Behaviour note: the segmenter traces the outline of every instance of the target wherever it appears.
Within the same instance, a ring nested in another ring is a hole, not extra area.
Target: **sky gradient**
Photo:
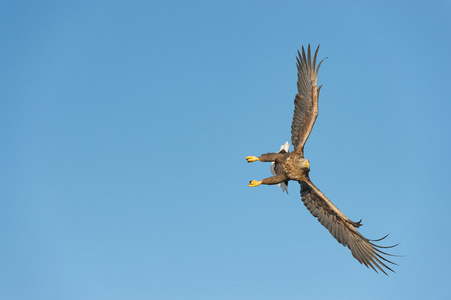
[[[435,299],[450,299],[450,195],[451,63],[451,1],[381,1],[372,4],[355,1],[61,1],[0,1],[0,136],[2,143],[0,177],[0,299],[427,299],[432,293]],[[396,259],[395,273],[388,277],[363,267],[313,218],[301,202],[298,183],[290,182],[287,196],[276,186],[247,187],[249,180],[270,177],[269,164],[260,163],[246,164],[245,156],[277,151],[289,138],[296,88],[296,50],[310,43],[314,47],[320,44],[319,59],[327,58],[321,66],[318,82],[323,85],[319,101],[319,115],[304,152],[310,162],[312,182],[353,221],[364,220],[360,232],[372,240],[390,233],[384,245],[401,243],[391,252],[405,256]]]

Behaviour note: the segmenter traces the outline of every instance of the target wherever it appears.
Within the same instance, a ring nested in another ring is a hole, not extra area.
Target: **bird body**
[[[354,222],[347,218],[309,179],[310,163],[304,156],[304,147],[318,115],[318,99],[321,86],[317,87],[318,72],[323,60],[316,66],[319,45],[312,59],[310,45],[309,44],[307,54],[302,46],[302,55],[298,50],[297,65],[298,77],[297,86],[298,90],[294,102],[295,106],[291,129],[291,140],[295,150],[289,153],[287,144],[283,145],[278,153],[267,153],[260,156],[247,156],[246,161],[251,162],[259,161],[266,162],[272,162],[271,170],[274,176],[258,181],[254,180],[250,181],[249,186],[254,187],[262,184],[269,185],[277,184],[286,186],[290,180],[298,181],[301,187],[301,196],[304,204],[310,212],[332,235],[338,242],[350,249],[353,256],[361,263],[375,271],[379,270],[386,274],[386,270],[394,271],[386,263],[395,264],[383,256],[394,256],[379,249],[396,247],[396,245],[385,247],[372,243],[380,241],[386,237],[378,240],[370,240],[361,235],[357,229],[362,225],[361,221]]]
[[[283,167],[284,165],[284,170],[289,178],[290,180],[303,181],[304,181],[308,179],[309,167],[309,161],[296,152],[291,152],[285,161]]]

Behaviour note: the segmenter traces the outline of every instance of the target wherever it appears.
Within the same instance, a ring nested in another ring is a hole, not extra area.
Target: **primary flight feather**
[[[302,201],[313,216],[326,228],[339,243],[349,248],[352,254],[360,263],[376,271],[381,270],[385,275],[387,270],[394,272],[386,263],[394,264],[385,257],[393,256],[380,249],[392,248],[397,245],[385,247],[374,244],[387,236],[377,240],[370,240],[361,235],[357,229],[362,225],[361,221],[354,222],[347,218],[311,181],[309,177],[310,167],[309,161],[304,158],[304,147],[318,115],[318,99],[321,86],[317,86],[318,71],[323,60],[316,66],[319,45],[317,48],[312,59],[310,45],[308,45],[307,54],[302,46],[302,53],[298,51],[297,64],[297,72],[298,76],[297,87],[298,91],[294,101],[295,106],[291,129],[291,140],[294,147],[294,152],[288,152],[288,144],[276,153],[269,153],[258,156],[246,156],[248,162],[260,161],[273,163],[271,169],[274,176],[259,181],[253,180],[248,185],[252,187],[262,184],[281,184],[285,188],[290,180],[298,181],[301,187],[301,193]]]

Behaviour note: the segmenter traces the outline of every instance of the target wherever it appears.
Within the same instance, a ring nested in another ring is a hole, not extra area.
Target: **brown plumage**
[[[264,154],[259,157],[251,156],[246,157],[248,162],[258,161],[274,163],[274,176],[258,181],[252,180],[248,186],[257,186],[261,184],[273,185],[294,180],[300,182],[302,200],[309,211],[326,228],[338,242],[350,249],[353,256],[361,263],[377,272],[379,270],[386,274],[386,270],[394,271],[386,264],[391,262],[383,256],[394,256],[381,250],[385,248],[391,248],[397,245],[385,247],[379,246],[373,243],[383,240],[386,236],[378,240],[370,240],[361,235],[357,230],[362,225],[361,221],[354,222],[347,218],[312,182],[309,177],[310,166],[308,160],[304,158],[304,147],[318,115],[318,98],[321,86],[317,87],[318,72],[322,61],[316,66],[317,57],[319,46],[316,50],[312,61],[310,46],[309,44],[307,54],[302,46],[302,55],[298,50],[297,65],[298,77],[297,86],[298,90],[294,102],[295,106],[291,130],[291,140],[294,147],[293,153],[283,149],[277,153],[270,153]]]

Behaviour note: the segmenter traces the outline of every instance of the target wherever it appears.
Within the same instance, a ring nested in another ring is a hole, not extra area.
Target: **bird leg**
[[[287,153],[266,153],[268,154],[263,154],[259,157],[253,156],[247,156],[246,159],[248,163],[257,161],[268,162],[276,162],[274,161],[282,162],[285,158],[285,154]]]
[[[252,180],[250,181],[248,186],[250,187],[254,187],[260,185],[260,184],[271,185],[278,184],[284,182],[288,180],[288,178],[286,174],[279,174],[271,177],[267,178],[266,178],[261,181]]]

